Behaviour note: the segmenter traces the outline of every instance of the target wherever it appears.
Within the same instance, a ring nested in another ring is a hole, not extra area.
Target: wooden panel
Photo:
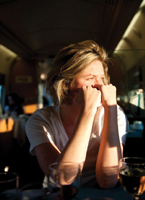
[[[35,104],[37,103],[38,90],[37,75],[37,70],[34,62],[27,62],[23,60],[18,60],[12,67],[10,75],[10,90],[11,92],[15,92],[20,98],[24,99],[24,105]]]

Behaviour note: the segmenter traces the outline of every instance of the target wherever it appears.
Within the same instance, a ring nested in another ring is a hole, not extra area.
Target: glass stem
[[[133,197],[132,200],[139,200],[139,197]]]

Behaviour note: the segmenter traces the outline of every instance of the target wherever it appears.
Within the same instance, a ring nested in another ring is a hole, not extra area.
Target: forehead
[[[97,75],[101,75],[104,74],[104,68],[102,62],[98,60],[96,60],[90,63],[90,64],[86,66],[85,70],[82,70],[84,71],[80,74],[84,75],[91,74]]]

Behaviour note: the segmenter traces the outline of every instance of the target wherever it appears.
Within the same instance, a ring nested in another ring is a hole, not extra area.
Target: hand
[[[116,105],[117,104],[116,95],[116,87],[111,84],[107,85],[101,85],[100,89],[102,94],[102,104],[105,108],[105,106],[109,106]]]
[[[73,100],[74,103],[81,108],[86,109],[88,111],[94,110],[96,112],[97,107],[100,105],[101,101],[101,91],[100,91],[95,88],[90,87],[92,86],[83,86],[75,96]]]

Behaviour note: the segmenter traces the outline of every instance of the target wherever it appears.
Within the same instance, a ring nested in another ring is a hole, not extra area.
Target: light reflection
[[[56,150],[60,153],[62,152],[58,149],[58,148],[54,143],[49,132],[47,130],[45,126],[43,126],[44,131],[46,132],[50,142]]]
[[[47,76],[45,73],[42,73],[40,76],[41,80],[46,80]]]
[[[13,118],[9,118],[5,119],[0,119],[0,133],[2,133],[12,131],[14,123],[14,122]]]
[[[8,172],[9,170],[9,166],[7,166],[4,168],[4,172]]]
[[[124,38],[128,38],[128,36],[130,33],[131,32],[134,30],[135,30],[140,33],[140,31],[136,29],[135,24],[139,24],[141,13],[142,15],[142,9],[145,5],[145,0],[143,0],[143,1],[140,6],[139,9],[139,10],[134,16],[132,20],[126,30],[122,38],[118,44],[115,50],[118,50],[123,49],[123,45],[125,41]]]

